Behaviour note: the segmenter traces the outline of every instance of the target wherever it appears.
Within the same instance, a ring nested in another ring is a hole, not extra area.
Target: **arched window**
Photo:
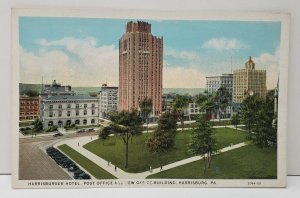
[[[67,120],[66,125],[71,125],[71,120]]]
[[[81,124],[80,123],[80,120],[76,120],[75,123],[77,125]]]
[[[48,126],[53,126],[53,121],[49,121],[48,124]]]
[[[84,126],[85,125],[87,124],[87,120],[85,118],[83,121]]]
[[[62,126],[63,124],[64,123],[60,120],[59,122],[58,120],[58,126]]]
[[[91,121],[91,124],[94,124],[95,122],[95,120],[93,118]]]

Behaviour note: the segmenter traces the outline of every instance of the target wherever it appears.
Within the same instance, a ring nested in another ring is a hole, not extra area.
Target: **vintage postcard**
[[[284,13],[240,12],[182,12],[96,9],[12,9],[12,52],[13,94],[12,117],[13,153],[13,188],[77,188],[100,187],[284,187],[286,183],[286,138],[289,31],[289,15]]]

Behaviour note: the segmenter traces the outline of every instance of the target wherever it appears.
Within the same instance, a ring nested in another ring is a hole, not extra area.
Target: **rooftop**
[[[58,95],[52,96],[48,98],[43,99],[49,101],[54,100],[97,100],[97,98],[96,97],[92,97],[88,95],[80,94],[78,95]]]

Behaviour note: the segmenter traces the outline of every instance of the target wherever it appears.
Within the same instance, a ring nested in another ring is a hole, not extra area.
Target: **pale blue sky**
[[[178,69],[190,69],[190,72],[197,70],[200,80],[195,84],[187,83],[181,87],[204,87],[205,76],[210,75],[217,75],[230,72],[231,68],[231,56],[233,61],[233,69],[241,68],[249,55],[257,59],[257,67],[265,69],[270,66],[274,67],[278,67],[278,52],[280,40],[280,31],[281,27],[280,22],[228,21],[174,20],[142,20],[149,22],[152,26],[152,34],[164,38],[164,66],[168,73],[177,72],[181,73]],[[76,73],[76,69],[82,66],[87,70],[92,70],[96,68],[108,67],[111,64],[115,69],[119,60],[107,60],[104,54],[110,52],[107,57],[118,57],[118,41],[124,32],[126,23],[131,20],[121,19],[62,18],[56,17],[21,17],[19,22],[20,26],[20,45],[22,49],[21,58],[21,81],[34,81],[34,79],[26,77],[26,72],[22,73],[22,69],[28,69],[30,64],[38,66],[57,53],[62,57],[52,64],[62,64],[65,68],[66,72],[72,73],[72,75],[66,75],[64,79],[58,79],[69,84],[74,84],[80,78],[86,78],[83,76],[79,77]],[[54,68],[52,75],[50,69],[42,68],[39,73],[43,75],[50,74],[49,80],[56,78]],[[95,86],[106,80],[102,79],[97,79],[97,83],[90,80],[82,84],[86,85]],[[173,86],[171,77],[167,73],[164,75],[166,78],[165,87]],[[111,84],[117,84],[117,76],[112,76]],[[93,57],[89,61],[85,55],[87,52],[86,56]],[[102,59],[95,58],[103,55]],[[79,47],[85,46],[84,50]],[[97,54],[92,54],[97,50]],[[96,64],[98,59],[99,65]],[[58,75],[58,78],[63,77]],[[87,53],[89,49],[91,52]]]

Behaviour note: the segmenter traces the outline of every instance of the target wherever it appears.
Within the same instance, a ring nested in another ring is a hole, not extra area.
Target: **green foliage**
[[[132,136],[141,134],[142,132],[142,120],[138,114],[138,110],[133,110],[129,112],[128,111],[124,111],[117,113],[112,114],[111,117],[112,122],[110,125],[112,131],[121,137],[125,145],[125,166],[127,169],[128,165],[128,155],[129,139],[133,137]]]
[[[192,135],[192,140],[189,146],[190,146],[190,152],[195,155],[201,155],[205,158],[203,159],[207,162],[204,165],[204,173],[208,167],[209,168],[211,162],[212,156],[212,155],[216,153],[218,149],[217,148],[216,141],[212,133],[212,129],[206,116],[204,115],[199,115],[197,122],[196,128],[193,130]]]
[[[99,136],[98,136],[100,140],[103,140],[103,145],[104,143],[104,142],[107,138],[108,140],[109,134],[113,132],[113,130],[111,126],[106,126],[108,127],[105,127],[100,131]]]
[[[237,129],[237,125],[240,123],[240,119],[238,114],[236,113],[234,113],[231,118],[231,124],[235,126]]]
[[[33,131],[36,132],[41,132],[43,130],[43,126],[42,122],[38,119],[37,119],[32,123],[34,126]]]
[[[53,126],[47,128],[46,131],[46,132],[50,132],[57,131],[58,127],[57,125],[53,125]]]
[[[188,108],[188,103],[192,101],[190,97],[191,96],[185,95],[176,95],[176,96],[171,105],[172,105],[172,109],[174,110],[176,117],[180,120],[181,124],[182,130],[184,129],[184,110]]]
[[[253,131],[253,126],[255,125],[255,121],[258,120],[258,114],[259,110],[263,108],[263,99],[262,99],[257,95],[252,95],[254,96],[249,96],[242,102],[241,107],[241,118],[243,125],[244,123],[249,133]]]
[[[177,126],[175,116],[169,112],[165,112],[167,113],[162,114],[158,121],[158,128],[153,132],[152,136],[147,139],[146,141],[146,145],[151,153],[159,154],[160,153],[165,152],[174,146],[175,138],[177,130]]]
[[[146,98],[140,102],[141,115],[143,119],[148,119],[149,116],[152,111],[153,104],[151,99],[150,98]]]
[[[39,92],[34,90],[29,89],[27,90],[26,90],[22,93],[30,97],[35,97],[39,96]]]
[[[272,126],[272,123],[275,117],[274,110],[274,91],[270,91],[267,95],[266,100],[262,99],[255,95],[247,97],[242,104],[241,109],[242,119],[246,126],[249,132],[248,137],[253,143],[262,148],[266,147],[275,146],[277,145],[277,128]]]

